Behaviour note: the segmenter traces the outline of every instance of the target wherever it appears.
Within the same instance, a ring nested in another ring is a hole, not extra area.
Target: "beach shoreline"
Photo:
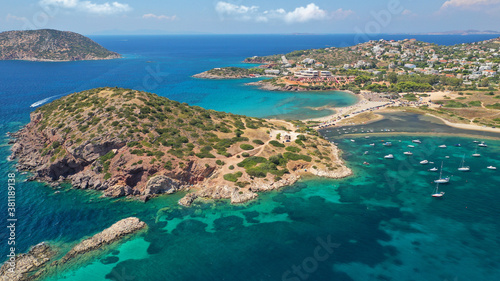
[[[315,109],[326,109],[331,110],[335,113],[324,117],[307,119],[306,121],[320,122],[317,127],[319,129],[331,127],[339,127],[353,125],[360,125],[355,123],[346,124],[347,121],[363,113],[370,112],[375,113],[372,119],[363,122],[362,124],[368,124],[383,119],[383,116],[374,112],[404,112],[405,110],[404,106],[410,106],[410,108],[419,108],[420,105],[427,105],[433,108],[439,108],[439,105],[432,104],[432,100],[442,98],[451,92],[442,91],[429,93],[429,97],[424,98],[419,102],[409,102],[400,100],[384,101],[372,101],[367,99],[365,95],[372,94],[377,94],[366,91],[363,91],[357,95],[349,91],[344,91],[355,95],[358,97],[358,101],[353,105],[346,107],[330,107],[326,106]],[[451,122],[443,118],[430,113],[417,113],[424,115],[433,117],[438,119],[445,123],[448,126],[460,129],[469,130],[483,131],[487,132],[500,133],[500,128],[496,128],[483,126],[472,124],[457,123]],[[345,124],[339,124],[339,122],[343,122]]]

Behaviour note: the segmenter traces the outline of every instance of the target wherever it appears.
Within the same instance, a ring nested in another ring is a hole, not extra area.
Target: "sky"
[[[107,34],[256,34],[277,33],[281,34],[300,33],[327,34],[342,33],[419,33],[474,29],[500,31],[500,0],[352,0],[348,1],[326,0],[171,0],[26,0],[7,1],[0,2],[0,31],[49,28],[76,32],[88,35]]]

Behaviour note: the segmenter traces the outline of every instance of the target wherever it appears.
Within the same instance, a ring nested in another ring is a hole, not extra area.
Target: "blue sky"
[[[15,1],[3,1],[0,5],[0,31],[11,30],[50,28],[73,31],[85,34],[114,33],[162,33],[166,34],[199,33],[258,34],[273,33],[412,33],[475,29],[482,30],[500,30],[500,0],[422,0],[418,1],[404,0],[354,0],[348,1],[326,0],[223,0],[110,0],[17,0]]]

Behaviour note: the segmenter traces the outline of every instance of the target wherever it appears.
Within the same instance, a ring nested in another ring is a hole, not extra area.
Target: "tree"
[[[398,80],[397,74],[394,72],[392,72],[388,74],[388,81],[392,84],[396,84]]]

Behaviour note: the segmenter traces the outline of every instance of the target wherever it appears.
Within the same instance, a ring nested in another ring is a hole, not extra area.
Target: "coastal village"
[[[326,117],[309,120],[317,123],[316,127],[320,128],[337,125],[356,124],[375,120],[381,117],[372,112],[384,109],[413,110],[423,114],[431,114],[453,124],[475,128],[479,126],[496,130],[500,125],[500,92],[499,88],[500,76],[500,38],[483,41],[449,46],[445,46],[408,39],[398,41],[392,40],[375,40],[349,47],[338,48],[334,47],[296,51],[286,54],[247,58],[244,62],[259,65],[252,68],[228,67],[216,68],[194,76],[199,78],[222,79],[261,78],[256,82],[247,83],[247,85],[256,85],[265,90],[282,91],[326,91],[339,90],[357,94],[359,101],[355,105],[345,108],[331,108],[335,113]]]
[[[274,83],[278,84],[295,85],[317,89],[351,88],[355,90],[364,89],[382,91],[391,91],[390,84],[411,81],[422,84],[427,84],[434,87],[417,87],[416,90],[424,92],[445,86],[466,88],[495,86],[499,81],[500,47],[500,38],[480,42],[450,46],[441,46],[412,39],[407,39],[399,41],[391,40],[383,40],[371,41],[351,47],[339,48],[333,47],[292,52],[288,54],[262,57],[254,57],[246,59],[246,63],[264,63],[258,67],[264,69],[263,74],[275,78]],[[421,76],[436,76],[425,79],[414,78]],[[348,87],[354,83],[359,87]],[[258,74],[253,74],[249,76],[258,76]]]

